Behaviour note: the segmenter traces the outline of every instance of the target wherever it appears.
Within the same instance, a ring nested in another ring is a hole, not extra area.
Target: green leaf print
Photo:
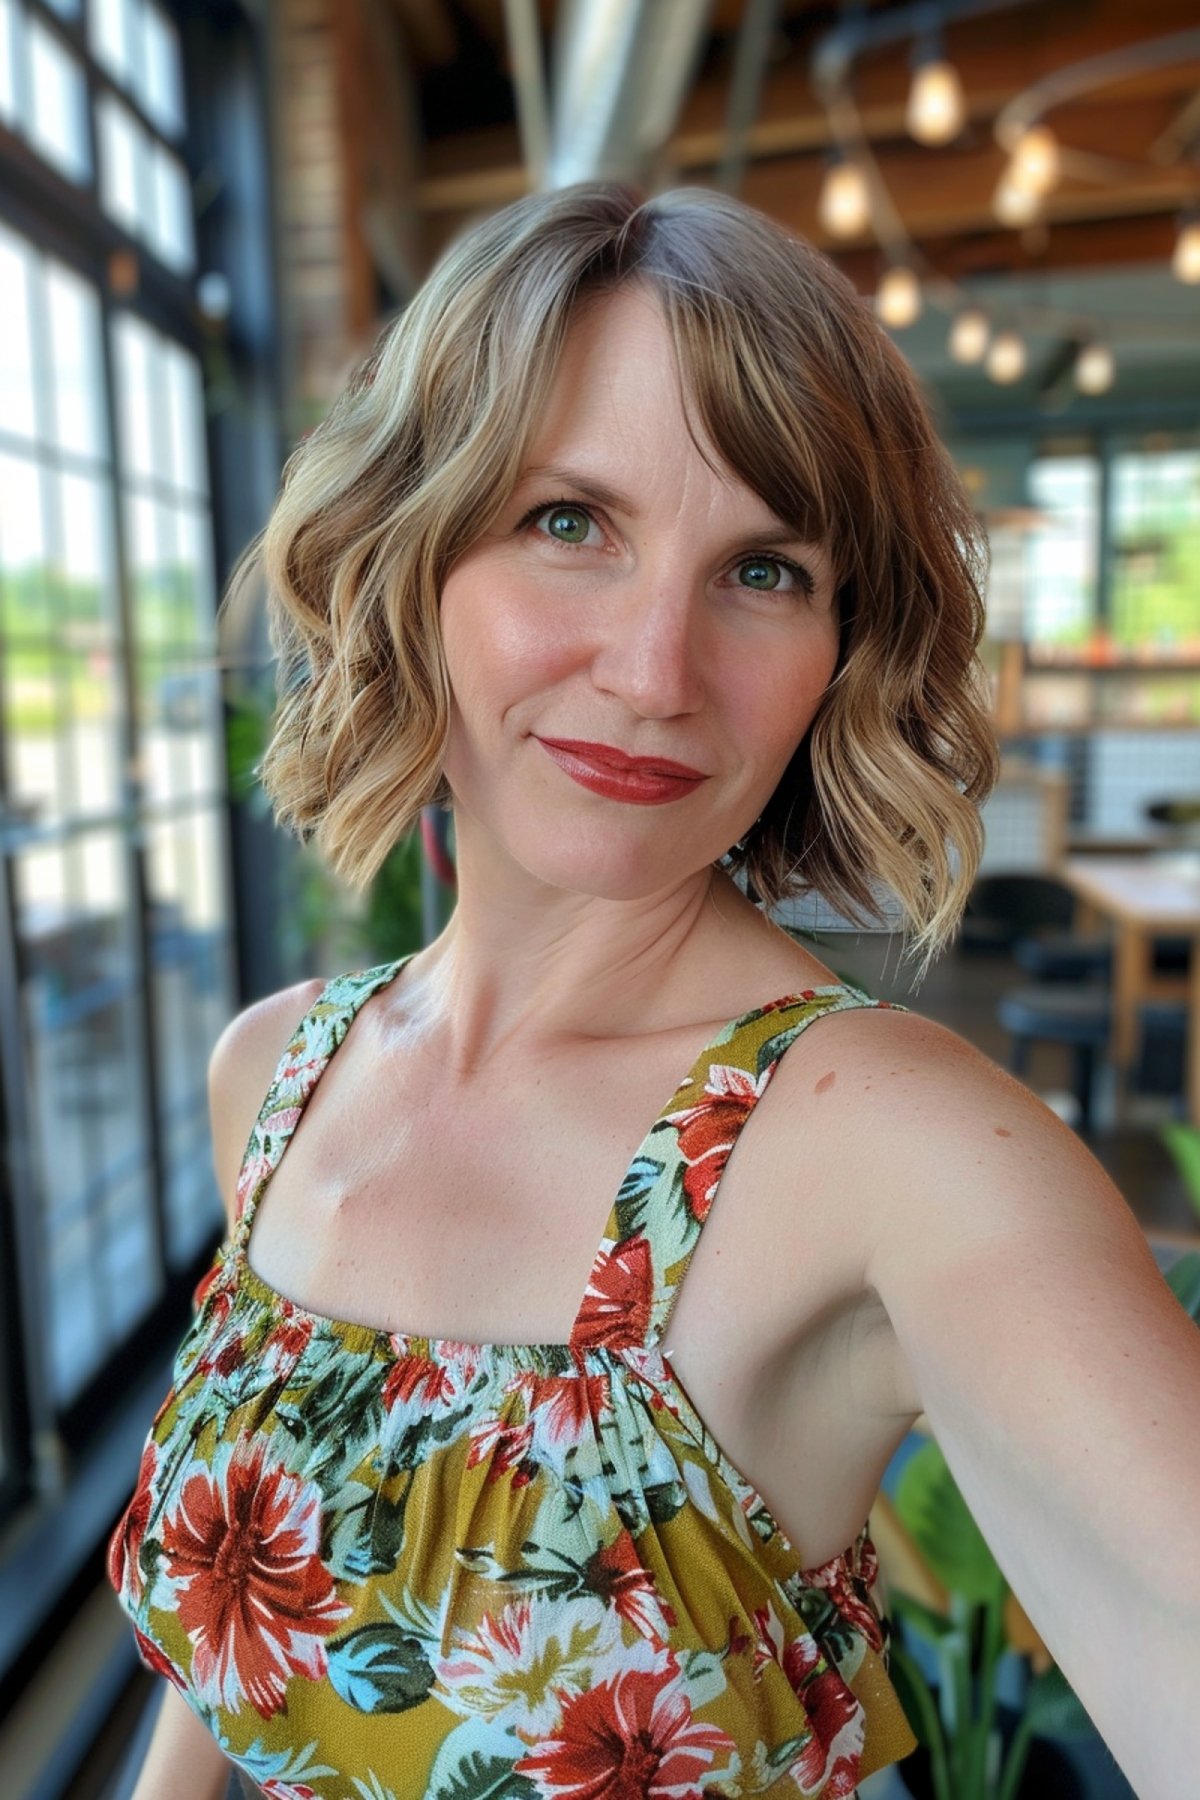
[[[640,1230],[645,1220],[646,1202],[664,1168],[664,1163],[649,1157],[641,1156],[632,1163],[623,1180],[617,1196],[616,1206],[618,1237],[622,1241]]]
[[[513,1760],[511,1756],[486,1757],[477,1752],[469,1752],[438,1786],[429,1789],[428,1800],[536,1800],[538,1790],[532,1780],[513,1771]]]
[[[328,1671],[333,1688],[347,1703],[362,1713],[392,1713],[404,1711],[426,1699],[434,1682],[434,1671],[419,1641],[390,1625],[380,1623],[362,1627],[328,1647]]]

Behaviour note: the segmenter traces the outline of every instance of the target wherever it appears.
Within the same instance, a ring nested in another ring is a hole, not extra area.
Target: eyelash
[[[815,593],[815,583],[810,571],[779,553],[751,552],[737,559],[736,566],[755,561],[771,562],[789,571],[795,578],[799,588],[807,598]],[[590,506],[562,497],[536,503],[519,519],[516,529],[518,533],[527,529],[542,515],[556,509],[577,511],[597,523]],[[573,545],[562,540],[549,539],[569,550],[581,549],[587,546]],[[774,590],[746,590],[769,593]]]

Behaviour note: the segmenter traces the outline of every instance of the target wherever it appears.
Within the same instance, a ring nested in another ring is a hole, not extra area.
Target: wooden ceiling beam
[[[1174,245],[1175,225],[1172,216],[1159,213],[1112,219],[1073,220],[1029,228],[1019,234],[996,229],[971,236],[936,236],[920,239],[919,250],[939,276],[957,282],[1015,272],[1095,269],[1168,262]],[[872,292],[879,276],[879,252],[865,248],[836,252],[833,258],[861,291]]]

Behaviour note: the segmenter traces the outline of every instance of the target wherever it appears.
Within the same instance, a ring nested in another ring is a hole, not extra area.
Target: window
[[[6,1356],[0,1375],[0,1497],[11,1506],[30,1479],[33,1443],[85,1436],[90,1396],[166,1290],[217,1235],[223,1218],[209,1147],[206,1072],[210,1048],[233,1007],[225,780],[215,626],[216,599],[204,394],[187,289],[173,302],[166,281],[194,264],[190,184],[178,144],[184,124],[176,27],[150,0],[88,0],[87,5],[0,0],[0,111],[58,181],[76,182],[95,207],[60,218],[53,239],[0,209],[0,866],[12,907],[0,911],[7,964],[18,972],[19,1067],[0,1071],[25,1154],[13,1160],[6,1238],[20,1244],[33,1370]],[[103,278],[111,236],[105,213],[165,269],[154,298],[115,302]]]
[[[1100,470],[1095,456],[1075,455],[1039,459],[1032,464],[1029,477],[1030,499],[1046,520],[1031,533],[1025,635],[1035,654],[1039,648],[1081,647],[1091,635],[1096,617]]]
[[[1111,623],[1114,640],[1121,649],[1132,653],[1157,653],[1165,659],[1178,654],[1188,643],[1200,657],[1200,448],[1121,452],[1114,457],[1112,519],[1113,563]]]

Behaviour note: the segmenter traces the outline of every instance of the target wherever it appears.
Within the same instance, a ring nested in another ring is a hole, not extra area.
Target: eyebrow
[[[522,474],[520,486],[539,480],[551,480],[572,488],[597,504],[636,516],[639,508],[633,499],[594,476],[564,465],[550,464],[529,466]],[[756,548],[776,546],[801,545],[811,549],[821,549],[820,544],[808,539],[772,514],[772,525],[764,528],[753,527],[738,536]]]

